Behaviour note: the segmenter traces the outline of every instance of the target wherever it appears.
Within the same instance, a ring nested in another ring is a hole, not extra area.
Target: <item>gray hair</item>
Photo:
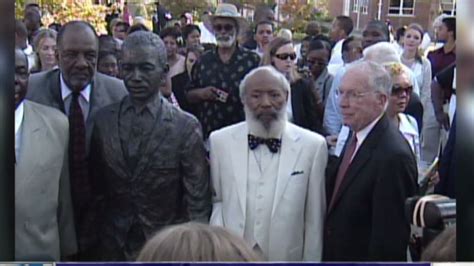
[[[122,45],[122,55],[126,50],[133,49],[137,49],[137,47],[150,46],[155,50],[158,55],[159,62],[163,67],[167,66],[167,56],[165,44],[159,36],[151,32],[143,31],[136,31],[126,37]]]
[[[370,61],[383,65],[391,64],[395,63],[399,63],[401,62],[399,53],[395,49],[394,45],[388,42],[379,42],[368,47],[364,49],[363,54],[363,58]]]
[[[356,70],[366,75],[367,75],[369,87],[373,90],[389,96],[391,95],[392,85],[393,85],[391,77],[385,68],[381,65],[375,62],[368,60],[359,60],[361,61],[356,61],[348,65],[346,73]]]
[[[264,65],[266,66],[261,66],[254,69],[247,74],[241,82],[239,87],[240,97],[242,99],[243,99],[246,93],[248,80],[249,81],[254,75],[260,75],[265,73],[273,77],[279,84],[279,88],[288,93],[290,92],[290,85],[288,81],[285,76],[276,70],[273,66],[269,65]]]

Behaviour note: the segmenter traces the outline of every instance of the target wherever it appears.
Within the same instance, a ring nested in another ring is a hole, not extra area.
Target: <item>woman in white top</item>
[[[403,113],[407,106],[413,89],[413,86],[410,78],[401,64],[396,63],[386,67],[392,78],[393,86],[387,109],[387,115],[399,129],[402,134],[410,145],[418,161],[420,161],[420,145],[417,121],[412,116]]]
[[[431,63],[426,57],[422,56],[423,52],[419,49],[422,42],[424,31],[422,27],[418,24],[413,23],[408,26],[405,32],[404,36],[403,51],[401,55],[401,62],[412,70],[416,78],[418,85],[420,89],[420,98],[424,108],[427,109],[428,105],[431,105]]]

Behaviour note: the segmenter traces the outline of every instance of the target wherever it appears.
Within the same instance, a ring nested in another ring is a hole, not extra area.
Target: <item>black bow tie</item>
[[[272,153],[277,153],[279,149],[281,146],[281,141],[280,139],[272,138],[263,138],[259,137],[249,134],[248,137],[248,144],[250,149],[253,150],[259,146],[261,144],[266,144],[269,149]]]

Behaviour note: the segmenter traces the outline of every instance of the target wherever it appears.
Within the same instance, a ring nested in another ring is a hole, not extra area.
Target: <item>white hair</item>
[[[432,26],[435,28],[441,26],[442,22],[443,19],[449,17],[453,17],[448,15],[443,13],[443,14],[440,15],[434,19]]]
[[[140,16],[137,16],[133,18],[133,25],[141,24],[145,26],[146,26],[146,21],[144,17]]]
[[[290,90],[290,85],[286,77],[273,67],[274,66],[268,65],[264,65],[266,66],[261,66],[254,69],[247,74],[243,79],[240,84],[239,88],[240,98],[243,99],[246,93],[248,80],[249,81],[254,75],[258,75],[267,74],[271,76],[278,82],[279,86],[279,88],[283,90],[284,92],[289,93],[291,89]]]
[[[384,94],[390,97],[393,84],[392,79],[385,67],[378,63],[370,60],[360,60],[352,63],[348,65],[346,73],[352,71],[357,70],[367,75],[369,87],[373,90]]]
[[[285,127],[288,119],[286,108],[287,102],[285,102],[284,106],[279,110],[277,115],[277,119],[270,124],[272,125],[264,125],[258,119],[255,115],[250,109],[245,102],[245,98],[246,92],[248,86],[247,83],[253,76],[258,75],[264,75],[266,74],[272,77],[279,84],[278,87],[285,93],[290,93],[290,85],[288,81],[284,75],[277,71],[274,67],[270,65],[266,65],[254,69],[247,74],[242,81],[239,87],[240,96],[244,103],[244,109],[246,121],[250,132],[255,135],[266,138],[268,137],[275,138],[279,138]]]
[[[281,37],[288,40],[292,41],[292,34],[291,30],[284,28],[283,28],[278,32],[277,37]]]
[[[374,62],[378,64],[384,65],[396,63],[401,63],[400,55],[395,48],[394,45],[388,42],[379,42],[364,49],[363,54],[363,59]]]

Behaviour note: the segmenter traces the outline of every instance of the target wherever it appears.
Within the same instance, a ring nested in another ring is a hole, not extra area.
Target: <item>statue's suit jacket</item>
[[[21,142],[19,154],[15,167],[15,259],[25,261],[58,261],[62,257],[73,254],[77,251],[77,247],[70,190],[68,163],[68,121],[66,116],[55,109],[25,100],[24,105],[24,115],[21,132]]]

